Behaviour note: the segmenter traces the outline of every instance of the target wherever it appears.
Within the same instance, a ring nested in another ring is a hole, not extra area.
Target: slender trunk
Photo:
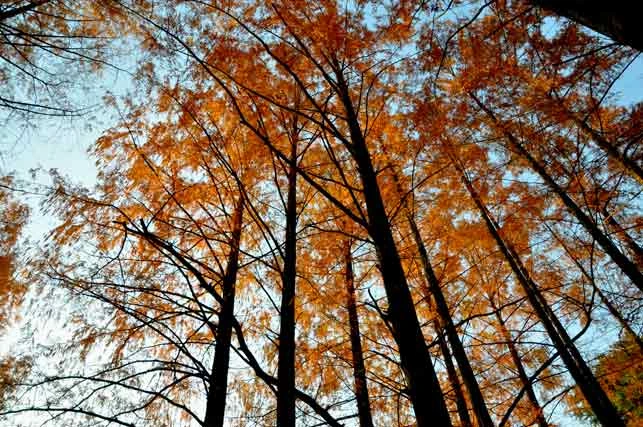
[[[297,217],[296,206],[296,162],[297,158],[296,143],[292,142],[291,150],[291,160],[288,173],[288,187],[286,213],[286,234],[284,263],[282,281],[282,295],[280,313],[280,326],[279,339],[277,415],[277,427],[295,427],[295,306],[296,260],[296,221]]]
[[[533,281],[517,253],[501,236],[498,226],[492,218],[478,194],[472,185],[465,172],[456,159],[452,159],[461,176],[463,181],[501,252],[506,259],[522,287],[529,301],[569,371],[601,424],[607,427],[624,427],[625,425],[623,421],[593,374],[591,370],[584,361],[575,345],[560,322],[551,309],[537,286]]]
[[[38,1],[32,1],[26,5],[5,10],[0,13],[0,22],[10,18],[24,14],[33,10],[40,6],[46,4],[51,0],[40,0]]]
[[[481,392],[476,378],[454,324],[443,292],[429,260],[428,254],[418,227],[411,210],[405,202],[403,208],[407,221],[412,233],[423,268],[427,285],[427,299],[429,303],[434,302],[438,316],[433,323],[438,335],[439,344],[448,369],[449,363],[453,367],[450,353],[444,338],[444,331],[448,341],[468,392],[477,421],[478,426],[490,427],[494,425]],[[459,380],[456,373],[453,378],[457,383],[456,394],[459,416],[464,425],[472,425],[464,398],[460,398],[462,394]],[[392,176],[397,188],[398,194],[402,197],[404,193],[394,167],[390,165]],[[454,385],[451,374],[447,372],[453,387]],[[386,148],[382,147],[382,151],[386,153]]]
[[[484,427],[491,427],[494,425],[488,410],[474,373],[456,329],[449,311],[448,305],[436,276],[429,261],[427,252],[416,223],[409,212],[407,210],[407,219],[409,223],[423,267],[429,290],[434,300],[440,320],[440,324],[444,327],[448,341],[468,392],[477,421],[478,425]]]
[[[460,421],[461,427],[472,427],[472,423],[467,406],[466,401],[457,372],[453,363],[448,346],[438,319],[435,319],[434,324],[434,328],[436,331],[439,346],[442,353],[449,381],[454,392],[457,411]]]
[[[601,290],[596,286],[594,288],[602,303],[606,307],[610,313],[619,323],[624,330],[631,336],[638,346],[641,352],[643,352],[643,341],[640,335],[635,332],[630,325],[626,320],[616,308],[607,298]]]
[[[241,195],[235,209],[233,219],[233,227],[230,242],[230,251],[222,284],[222,295],[223,301],[218,318],[218,325],[216,331],[215,353],[212,370],[209,380],[209,391],[206,404],[206,412],[203,427],[222,427],[224,423],[224,418],[226,401],[231,339],[234,317],[235,288],[238,269],[239,253],[244,205],[244,200]]]
[[[555,181],[548,173],[545,169],[524,147],[513,134],[503,128],[503,132],[512,147],[525,158],[550,189],[556,193],[565,205],[601,247],[639,289],[643,292],[643,275],[632,261],[620,251],[618,247],[612,242],[610,238],[601,231],[596,224]],[[472,93],[469,93],[479,107],[489,116],[494,123],[502,128],[502,125],[493,112],[489,109]]]
[[[451,421],[422,331],[388,219],[369,152],[350,97],[346,83],[341,72],[337,72],[339,94],[345,109],[349,128],[351,143],[348,147],[356,163],[362,184],[368,219],[368,231],[376,249],[384,286],[388,301],[388,317],[394,337],[399,349],[401,365],[407,380],[410,399],[413,406],[418,427],[435,426],[451,426]]]
[[[373,422],[370,408],[365,366],[364,362],[356,303],[355,296],[354,279],[352,263],[351,246],[350,240],[346,241],[344,257],[345,259],[345,276],[347,288],[347,302],[346,300],[349,322],[350,336],[354,378],[355,392],[357,402],[360,427],[373,427]]]
[[[533,411],[536,415],[536,422],[539,427],[548,427],[542,408],[539,403],[532,384],[526,372],[524,367],[516,345],[513,340],[511,334],[507,328],[505,322],[499,309],[492,302],[491,305],[495,311],[495,315],[499,325],[501,333],[508,346],[512,360],[517,370],[518,374],[520,380],[532,407]]]

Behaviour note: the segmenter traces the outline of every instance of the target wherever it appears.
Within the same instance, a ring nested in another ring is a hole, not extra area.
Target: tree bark
[[[466,402],[463,398],[459,380],[455,371],[453,377],[449,370],[449,364],[453,368],[450,352],[444,337],[445,333],[466,387],[477,419],[477,425],[485,427],[493,427],[493,422],[461,341],[459,337],[439,282],[430,263],[427,250],[411,210],[404,201],[403,209],[417,249],[424,272],[426,283],[426,296],[429,303],[434,302],[438,316],[434,322],[434,327],[438,335],[438,341],[445,360],[450,381],[456,392],[456,402],[460,418],[463,425],[471,425],[471,420],[468,413]],[[389,165],[399,196],[403,197],[404,193],[397,174],[393,165]],[[382,150],[386,153],[386,149],[382,146]]]
[[[625,230],[621,226],[616,220],[612,214],[611,215],[605,206],[602,210],[603,216],[606,222],[612,231],[614,233],[620,236],[631,252],[634,256],[636,264],[640,267],[643,265],[643,248],[639,245],[637,241],[631,237],[629,233]]]
[[[344,254],[345,266],[345,277],[347,289],[346,300],[349,322],[349,326],[351,346],[355,392],[357,402],[360,427],[373,427],[373,422],[370,407],[370,403],[367,385],[366,373],[361,342],[361,337],[359,327],[359,322],[356,304],[351,248],[351,243],[348,239],[345,244]]]
[[[567,113],[581,129],[590,134],[595,143],[603,150],[607,153],[609,157],[619,162],[629,174],[641,184],[643,184],[643,170],[634,159],[628,157],[625,153],[621,151],[594,129],[585,121],[581,120],[568,110]]]
[[[286,232],[284,262],[282,278],[282,295],[280,311],[280,319],[278,371],[277,422],[278,427],[295,427],[295,303],[294,305],[296,278],[296,223],[297,219],[296,194],[296,181],[297,175],[296,171],[297,151],[296,144],[293,140],[291,148],[290,163],[288,173],[288,188],[286,205]]]
[[[578,267],[582,274],[591,284],[594,290],[603,304],[614,318],[618,321],[622,328],[632,337],[643,353],[643,341],[640,335],[636,333],[628,322],[597,285],[591,275],[578,259],[575,258],[561,237],[550,228],[548,227],[549,231],[563,248],[569,257],[576,265]]]
[[[588,27],[595,31],[607,36],[619,43],[630,46],[643,52],[643,33],[640,29],[640,6],[637,2],[625,1],[618,1],[609,3],[599,0],[530,0],[536,5]]]
[[[535,312],[543,325],[571,375],[578,385],[600,423],[606,427],[625,427],[624,422],[594,376],[591,370],[584,361],[575,345],[558,319],[553,312],[514,249],[504,240],[500,233],[499,228],[489,213],[477,192],[473,187],[464,170],[457,160],[452,158],[454,165],[459,171],[466,187],[477,207],[490,232],[518,280]]]
[[[407,209],[407,219],[411,229],[423,267],[429,290],[434,299],[440,320],[440,324],[444,329],[455,359],[468,392],[477,421],[477,424],[482,427],[493,427],[494,425],[485,402],[478,383],[454,324],[445,298],[438,280],[429,261],[426,248],[421,238],[419,230],[415,221]]]
[[[221,305],[216,333],[215,353],[212,370],[209,380],[209,391],[206,404],[206,412],[203,427],[223,427],[227,393],[227,387],[231,340],[234,318],[235,286],[237,277],[244,204],[243,196],[239,197],[233,216],[233,227],[230,242],[230,251],[222,284],[222,292],[223,304]]]
[[[444,361],[450,383],[455,395],[455,400],[461,427],[472,427],[472,423],[467,406],[467,404],[456,369],[455,368],[447,343],[442,330],[437,319],[436,318],[434,325],[437,335],[438,342]]]
[[[336,71],[340,98],[345,110],[351,141],[348,147],[356,163],[362,184],[368,219],[368,231],[376,250],[388,303],[388,317],[395,340],[399,348],[401,365],[408,383],[408,391],[414,410],[418,427],[439,426],[451,426],[451,421],[422,331],[389,223],[368,148],[349,94],[347,85],[341,72]]]

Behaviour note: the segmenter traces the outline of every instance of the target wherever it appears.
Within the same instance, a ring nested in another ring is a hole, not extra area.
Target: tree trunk
[[[401,365],[407,380],[409,394],[414,410],[418,427],[437,426],[451,426],[450,418],[420,325],[388,219],[369,152],[352,103],[345,80],[341,72],[336,72],[340,97],[346,113],[351,142],[348,147],[356,163],[362,184],[368,219],[368,231],[376,250],[388,303],[388,316],[394,337],[399,349]]]
[[[346,300],[349,322],[350,336],[354,379],[355,393],[357,402],[360,427],[373,427],[373,422],[370,408],[365,366],[364,361],[355,296],[354,279],[352,264],[351,243],[347,240],[345,246],[345,275],[347,290],[347,302]]]
[[[440,326],[444,327],[448,341],[468,392],[477,421],[477,424],[482,427],[493,427],[494,425],[481,392],[476,378],[454,324],[445,298],[437,278],[428,259],[428,254],[425,246],[421,238],[419,230],[415,221],[407,209],[407,219],[412,232],[423,267],[429,290],[435,302],[440,321]]]
[[[277,425],[281,427],[295,427],[295,306],[294,302],[295,296],[296,272],[296,222],[297,218],[296,195],[296,164],[297,158],[296,143],[292,142],[290,164],[288,174],[288,187],[286,213],[286,233],[284,263],[282,281],[282,295],[280,313],[280,326],[278,350],[279,351],[278,366]]]
[[[453,322],[447,303],[438,280],[430,263],[427,251],[421,236],[418,226],[408,205],[404,203],[403,209],[415,243],[423,268],[427,285],[426,290],[426,295],[428,302],[434,301],[438,316],[433,323],[438,335],[439,344],[445,360],[445,364],[452,364],[450,353],[443,336],[445,332],[466,387],[477,419],[477,425],[485,427],[490,427],[494,425],[463,346]],[[460,399],[461,391],[457,374],[453,377],[457,381],[456,396],[459,415],[464,425],[472,425],[466,406],[466,400]],[[393,165],[389,165],[399,196],[403,197],[404,193]],[[451,373],[447,372],[453,387],[454,385]],[[382,151],[386,153],[386,149],[382,146]]]
[[[514,135],[502,127],[502,125],[493,112],[489,109],[472,93],[469,93],[479,107],[488,115],[495,124],[503,128],[503,132],[512,147],[527,160],[532,168],[543,180],[548,187],[557,194],[564,204],[602,248],[605,252],[621,269],[639,289],[643,292],[643,275],[636,265],[626,256],[625,256],[606,234],[601,231],[596,224],[554,180],[547,172],[544,167],[530,154]]]
[[[640,11],[638,3],[624,0],[607,3],[601,0],[530,0],[536,5],[588,27],[595,31],[607,36],[619,43],[630,46],[643,52],[643,33],[640,29]]]
[[[519,378],[532,407],[533,411],[536,415],[536,422],[539,427],[548,427],[542,408],[539,403],[532,384],[524,368],[516,345],[513,340],[511,334],[507,328],[501,313],[490,298],[492,308],[495,312],[496,318],[499,324],[501,333],[508,346],[512,360],[517,370]]]
[[[445,366],[450,383],[455,395],[455,400],[461,427],[472,427],[472,423],[467,406],[466,400],[462,390],[461,384],[456,370],[452,360],[450,352],[445,338],[443,333],[443,329],[440,325],[437,317],[434,322],[434,329],[436,330],[439,347],[443,355]],[[431,298],[427,294],[427,298]]]
[[[509,244],[505,242],[500,233],[499,228],[487,210],[484,204],[468,178],[464,170],[456,159],[452,158],[454,164],[461,174],[462,180],[474,201],[490,232],[522,287],[529,301],[570,373],[578,385],[600,423],[607,427],[624,427],[625,425],[615,408],[601,387],[591,370],[584,361],[578,350],[566,331],[545,300],[538,287],[533,281],[518,255]]]
[[[209,380],[209,391],[206,404],[206,412],[203,427],[223,427],[226,401],[231,339],[234,317],[235,288],[237,275],[244,204],[243,196],[239,197],[233,216],[233,227],[230,242],[230,251],[222,284],[222,292],[223,304],[221,305],[216,333],[215,353],[212,370]]]

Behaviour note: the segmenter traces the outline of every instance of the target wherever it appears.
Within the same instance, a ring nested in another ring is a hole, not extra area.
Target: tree
[[[639,341],[640,253],[639,107],[617,107],[609,96],[611,85],[633,58],[632,52],[589,35],[573,24],[548,25],[543,16],[522,2],[463,3],[391,2],[180,2],[127,0],[108,4],[119,10],[106,21],[146,61],[134,74],[135,91],[125,97],[107,99],[119,118],[92,147],[99,174],[96,188],[84,188],[52,172],[53,185],[45,205],[60,221],[41,254],[25,263],[21,272],[40,293],[29,308],[35,321],[46,319],[57,301],[68,305],[55,311],[66,321],[65,336],[55,344],[39,338],[29,360],[8,359],[1,420],[20,423],[27,413],[37,422],[71,425],[323,425],[465,426],[546,425],[561,401],[582,405],[570,399],[574,386],[603,425],[623,425],[616,402],[591,369],[594,350],[582,339],[604,327]]]

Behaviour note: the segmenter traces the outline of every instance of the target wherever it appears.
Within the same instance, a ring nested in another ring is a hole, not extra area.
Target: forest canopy
[[[638,426],[643,422],[641,383],[643,276],[643,91],[621,96],[614,88],[639,60],[637,34],[623,9],[601,24],[599,14],[551,6],[552,2],[453,0],[240,1],[224,0],[0,1],[0,108],[6,129],[40,126],[72,117],[74,126],[100,128],[100,136],[86,143],[97,173],[89,186],[85,176],[48,171],[46,183],[35,180],[42,171],[13,170],[3,162],[0,174],[0,424],[15,426],[398,426],[539,426],[569,425]],[[47,144],[67,143],[52,137]]]

